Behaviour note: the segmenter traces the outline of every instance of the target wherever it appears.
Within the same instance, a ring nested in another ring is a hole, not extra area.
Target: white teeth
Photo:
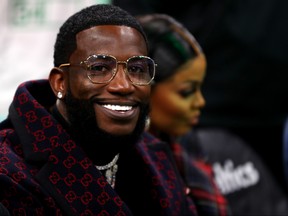
[[[107,104],[102,106],[104,107],[111,110],[116,111],[127,111],[132,109],[132,106],[125,106],[115,105]]]

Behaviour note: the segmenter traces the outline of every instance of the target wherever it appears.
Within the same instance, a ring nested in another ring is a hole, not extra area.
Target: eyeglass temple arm
[[[59,65],[59,68],[64,67],[70,66],[72,64],[68,63],[63,64]]]

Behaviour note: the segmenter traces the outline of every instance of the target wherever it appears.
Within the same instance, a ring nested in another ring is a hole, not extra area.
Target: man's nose
[[[109,90],[114,92],[116,91],[124,93],[130,93],[132,90],[133,92],[134,87],[133,83],[130,80],[127,74],[126,73],[126,64],[122,63],[118,63],[118,64],[115,76],[114,77],[109,84]]]

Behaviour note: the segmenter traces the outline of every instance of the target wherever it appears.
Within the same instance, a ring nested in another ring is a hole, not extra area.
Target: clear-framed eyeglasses
[[[86,70],[88,79],[94,84],[102,84],[109,83],[115,76],[117,72],[118,64],[125,64],[125,72],[127,76],[132,83],[136,85],[149,85],[153,81],[155,74],[155,67],[157,66],[154,61],[154,60],[149,57],[145,56],[133,56],[129,58],[125,61],[118,61],[114,56],[102,54],[96,54],[88,56],[86,60],[82,61],[78,64],[65,63],[60,65],[59,68],[64,67],[75,66],[79,66]]]

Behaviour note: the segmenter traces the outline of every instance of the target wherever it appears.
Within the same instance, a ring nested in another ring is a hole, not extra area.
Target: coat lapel
[[[144,134],[144,138],[141,143],[137,145],[137,149],[139,153],[142,157],[146,165],[151,181],[153,198],[156,203],[161,207],[161,215],[187,215],[186,209],[187,211],[187,202],[186,198],[184,194],[184,186],[182,181],[180,175],[177,170],[171,153],[167,144],[161,142],[148,134]]]

